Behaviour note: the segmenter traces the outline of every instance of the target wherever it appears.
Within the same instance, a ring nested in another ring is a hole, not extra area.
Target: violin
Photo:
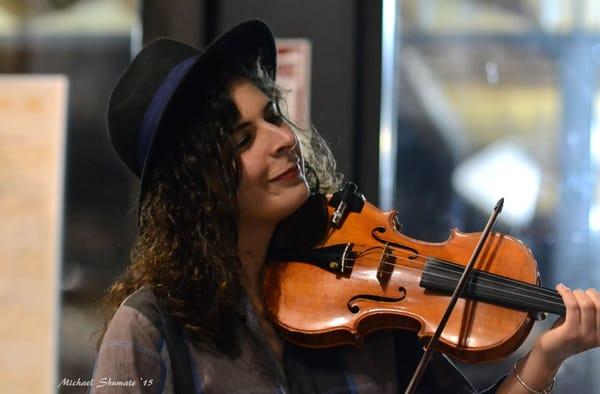
[[[479,239],[479,233],[463,233],[453,228],[447,241],[436,243],[417,240],[402,234],[394,210],[385,213],[365,200],[354,197],[353,207],[340,217],[339,202],[332,204],[329,196],[328,217],[338,220],[338,224],[331,225],[319,248],[304,250],[283,249],[274,251],[264,273],[263,300],[269,317],[284,338],[300,346],[317,348],[350,345],[360,347],[369,333],[380,329],[400,329],[414,331],[422,342],[426,344],[435,331],[466,264]],[[491,233],[483,246],[459,299],[436,345],[437,350],[465,362],[480,362],[501,359],[515,351],[529,334],[534,322],[541,313],[565,314],[565,307],[557,291],[541,287],[537,264],[530,249],[518,239],[505,234]]]

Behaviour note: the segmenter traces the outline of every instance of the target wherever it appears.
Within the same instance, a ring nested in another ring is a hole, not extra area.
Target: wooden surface
[[[367,202],[361,215],[351,212],[343,225],[344,232],[334,231],[324,246],[354,242],[353,251],[358,253],[358,258],[349,262],[350,268],[340,275],[309,264],[299,262],[275,263],[269,266],[265,275],[264,297],[270,315],[284,336],[297,344],[310,347],[325,347],[344,344],[360,346],[366,334],[377,329],[400,328],[417,332],[423,341],[431,337],[448,304],[450,296],[429,291],[419,286],[426,258],[434,258],[465,265],[478,239],[479,234],[466,234],[453,230],[448,240],[441,243],[430,243],[409,238],[395,231],[392,223],[394,212],[383,213]],[[529,332],[533,322],[527,313],[486,303],[459,299],[440,340],[439,348],[460,360],[468,362],[491,361],[505,357],[517,349]],[[512,237],[492,233],[474,268],[532,284],[537,282],[537,265],[529,249]],[[399,247],[390,246],[396,259],[382,265],[383,242],[377,241],[374,237],[405,246]],[[378,275],[381,266],[393,272],[387,278]]]

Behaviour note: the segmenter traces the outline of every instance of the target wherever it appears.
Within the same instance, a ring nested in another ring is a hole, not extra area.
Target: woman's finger
[[[580,323],[580,314],[579,305],[576,298],[571,290],[561,283],[562,284],[557,285],[556,288],[562,298],[566,308],[565,321],[564,326],[569,332],[573,332],[570,330],[578,330]]]
[[[586,293],[590,298],[594,304],[595,308],[596,324],[596,332],[595,330],[596,338],[596,346],[600,345],[600,291],[593,288],[589,288],[591,289],[586,290]]]
[[[596,335],[596,320],[595,305],[589,296],[583,290],[577,289],[572,292],[579,306],[580,314],[580,326],[578,331],[582,345],[586,346],[590,346],[594,344]]]

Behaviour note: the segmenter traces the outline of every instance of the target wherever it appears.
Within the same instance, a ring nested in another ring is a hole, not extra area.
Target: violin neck
[[[561,297],[556,290],[545,288],[515,280],[487,272],[474,269],[471,273],[463,290],[461,297],[495,304],[513,309],[534,313],[545,312],[565,316],[565,307]],[[444,261],[428,259],[421,278],[420,286],[428,290],[446,292],[451,294],[455,289],[464,268],[460,265]]]

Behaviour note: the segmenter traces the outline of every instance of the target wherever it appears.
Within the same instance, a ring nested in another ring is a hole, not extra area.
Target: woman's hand
[[[529,393],[533,391],[546,392],[552,388],[554,375],[564,360],[571,356],[596,347],[600,347],[600,292],[594,289],[572,291],[560,283],[556,288],[561,296],[566,307],[565,317],[558,320],[551,329],[539,337],[531,351],[525,358],[516,364],[513,371],[498,389],[497,393]]]
[[[589,289],[585,291],[579,289],[572,291],[560,283],[556,288],[561,296],[566,307],[566,315],[555,323],[552,328],[541,336],[537,341],[533,351],[537,351],[549,364],[558,366],[566,359],[571,356],[596,347],[600,346],[600,292],[595,289]]]

